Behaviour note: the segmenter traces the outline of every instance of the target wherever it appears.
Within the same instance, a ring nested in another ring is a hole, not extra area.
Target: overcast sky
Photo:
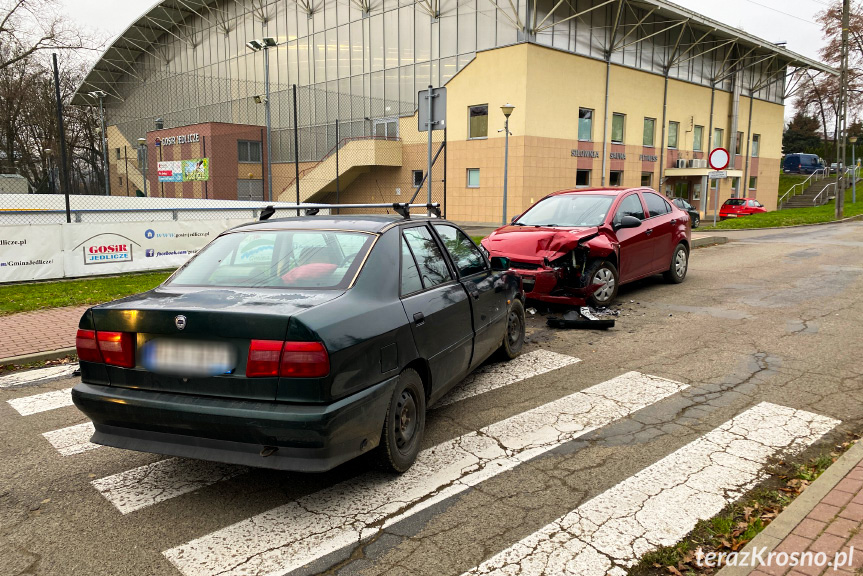
[[[828,0],[676,0],[677,4],[729,25],[737,27],[771,42],[788,41],[788,49],[818,60],[817,52],[823,42],[820,26],[815,22],[815,15],[826,6]],[[155,0],[128,0],[120,2],[116,0],[60,0],[65,4],[67,15],[101,35],[113,38],[120,33],[155,2]]]

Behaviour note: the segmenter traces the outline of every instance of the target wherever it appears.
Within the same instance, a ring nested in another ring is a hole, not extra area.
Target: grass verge
[[[43,282],[0,286],[0,316],[49,308],[95,304],[101,303],[152,289],[165,280],[172,272],[162,271],[136,274],[55,282]]]
[[[806,180],[811,175],[785,174],[780,172],[777,199],[781,198],[791,187]]]
[[[718,515],[708,520],[700,521],[688,536],[673,546],[660,548],[644,555],[638,564],[630,570],[629,576],[655,576],[672,574],[676,576],[697,576],[714,573],[715,568],[698,566],[697,555],[699,549],[705,554],[712,552],[731,552],[740,550],[769,524],[843,453],[858,440],[849,440],[835,447],[834,451],[800,462],[777,462],[768,472],[771,477],[760,487],[753,490],[736,503],[729,505]]]
[[[734,218],[718,222],[716,226],[702,225],[697,231],[705,231],[752,228],[779,227],[830,222],[835,220],[835,200],[827,204],[822,206],[809,208],[795,208],[778,211],[766,212],[740,218]],[[844,212],[845,218],[863,214],[863,190],[861,190],[857,203],[851,203],[851,193],[847,191]],[[708,219],[701,221],[706,224]],[[710,219],[712,223],[712,214]]]

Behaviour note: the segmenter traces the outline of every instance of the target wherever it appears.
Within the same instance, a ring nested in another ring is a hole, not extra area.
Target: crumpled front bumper
[[[586,304],[587,289],[576,286],[568,286],[563,284],[555,269],[543,267],[535,270],[521,269],[513,266],[512,270],[522,276],[522,284],[526,298],[547,303],[560,304],[568,306],[582,306]]]

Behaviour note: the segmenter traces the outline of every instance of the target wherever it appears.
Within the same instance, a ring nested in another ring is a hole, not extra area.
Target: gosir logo
[[[145,231],[145,238],[150,239],[154,238],[155,237],[155,233],[154,230],[150,229],[149,229]]]
[[[108,233],[95,236],[83,242],[78,246],[82,248],[85,264],[106,264],[122,262],[128,262],[133,260],[133,245],[137,243],[121,235]]]

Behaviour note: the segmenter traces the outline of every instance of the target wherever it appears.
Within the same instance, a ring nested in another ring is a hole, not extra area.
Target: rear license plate
[[[211,376],[233,372],[236,365],[236,349],[228,343],[200,341],[180,341],[168,339],[155,339],[147,342],[143,345],[141,352],[141,363],[149,371],[160,374],[180,376]]]

